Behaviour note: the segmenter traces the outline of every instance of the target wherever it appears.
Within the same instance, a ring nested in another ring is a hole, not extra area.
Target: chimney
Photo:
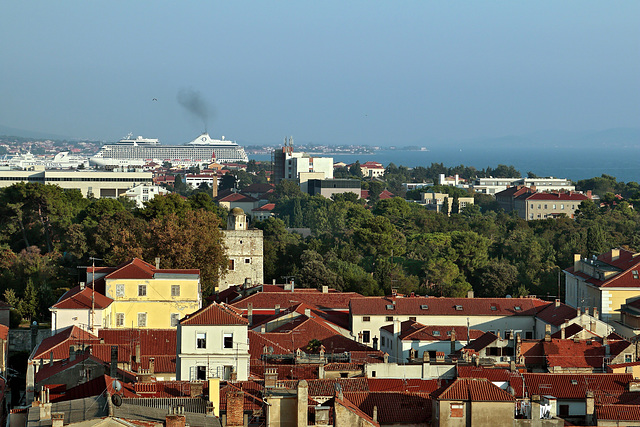
[[[70,345],[69,350],[69,360],[70,362],[75,360],[76,356],[76,350],[74,345]]]
[[[49,361],[50,365],[53,364],[54,361],[53,352],[52,350],[50,353],[50,359]]]
[[[451,332],[450,343],[451,347],[450,352],[450,354],[454,354],[456,350],[456,334],[454,329],[453,328]]]
[[[308,385],[307,381],[303,379],[298,383],[297,388],[297,425],[300,426],[306,427],[308,423]]]
[[[596,331],[596,322],[592,320],[591,322],[590,320],[589,331],[595,333]]]
[[[244,426],[244,393],[239,390],[235,391],[229,391],[227,394],[227,404],[226,425],[229,427],[239,427]]]
[[[423,354],[423,363],[427,363],[430,362],[430,358],[429,353],[428,351],[424,351]]]
[[[218,195],[218,183],[217,174],[214,174],[212,177],[212,198],[215,199]]]
[[[566,322],[561,324],[561,333],[560,337],[563,341],[566,338],[565,333],[565,326]]]
[[[555,306],[556,308],[560,307],[560,299],[555,299]]]
[[[315,424],[316,426],[320,426],[329,425],[329,420],[330,414],[329,416],[330,407],[326,406],[316,406],[315,409]]]
[[[576,309],[576,317],[581,317],[582,313],[581,309],[582,308],[578,307]]]
[[[306,317],[311,317],[311,312],[310,308],[305,308],[304,312]]]
[[[80,285],[80,290],[84,290],[85,288],[85,282],[80,282],[79,287]]]
[[[193,381],[189,383],[189,389],[191,398],[192,397],[197,397],[202,395],[203,393],[203,383],[198,381]]]
[[[140,344],[136,344],[135,349],[136,364],[141,362],[141,351]]]
[[[573,269],[574,267],[574,272],[579,272],[581,271],[580,267],[581,263],[581,255],[579,254],[574,254],[574,262]]]
[[[160,268],[160,257],[156,257],[155,260],[155,266],[156,270],[159,270]]]
[[[275,313],[276,315],[280,314],[280,304],[276,304],[275,307]]]
[[[49,400],[49,388],[44,388],[40,393],[41,399],[40,397],[40,401],[39,412],[40,420],[47,420],[51,419],[51,404]]]
[[[551,326],[550,324],[546,324],[545,327],[545,336],[544,340],[547,342],[550,342],[551,340]]]
[[[186,416],[182,414],[167,414],[166,417],[165,422],[165,426],[168,427],[185,427],[186,425]]]
[[[110,370],[110,375],[112,378],[116,378],[117,373],[118,353],[118,346],[112,345],[111,348]]]
[[[620,255],[620,249],[618,248],[616,248],[611,250],[611,261],[615,261],[619,259]]]
[[[588,425],[593,425],[594,421],[595,413],[595,403],[594,392],[590,390],[588,390],[586,394],[586,420]]]
[[[265,379],[264,380],[265,388],[275,388],[276,386],[278,376],[277,369],[278,368],[266,368],[265,371],[264,375]]]
[[[329,287],[325,285],[323,285],[322,288],[322,293],[326,293],[324,294],[328,293]]]
[[[272,281],[272,285],[275,286],[276,286],[276,279],[273,279]]]
[[[262,325],[261,325],[260,329],[260,333],[262,334],[266,333],[266,325],[264,324]]]
[[[377,406],[375,406],[373,407],[372,420],[377,423],[377,415],[378,411]]]
[[[592,191],[590,190],[588,190],[586,194],[587,197],[591,199],[592,199]]]
[[[389,358],[389,354],[385,352],[383,356],[383,360],[385,364],[389,362],[388,360]]]
[[[467,293],[467,298],[474,298],[474,292],[473,290],[469,290]]]
[[[155,374],[155,359],[154,357],[150,357],[149,360],[149,373],[151,374]]]
[[[63,427],[64,423],[64,413],[62,412],[51,413],[52,427]]]
[[[247,315],[249,326],[250,328],[253,324],[253,305],[252,303],[248,303],[247,308]]]

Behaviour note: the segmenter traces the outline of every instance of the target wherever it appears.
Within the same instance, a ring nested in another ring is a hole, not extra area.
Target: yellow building
[[[588,258],[583,258],[577,253],[574,258],[574,266],[565,270],[565,288],[566,292],[565,303],[573,307],[596,307],[602,319],[617,326],[621,320],[621,307],[629,300],[640,296],[640,253],[635,253],[619,247],[606,253]]]
[[[177,327],[179,319],[200,309],[202,305],[199,270],[195,269],[163,269],[136,258],[128,263],[114,268],[96,267],[95,271],[90,267],[87,272],[88,279],[95,280],[97,289],[101,287],[99,282],[103,282],[105,295],[113,300],[103,315],[103,327],[108,328],[131,328],[164,329]]]

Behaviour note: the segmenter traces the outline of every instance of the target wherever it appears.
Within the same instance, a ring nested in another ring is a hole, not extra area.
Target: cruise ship
[[[27,153],[10,156],[3,156],[0,160],[0,166],[7,166],[13,169],[26,169],[36,167],[43,167],[46,169],[58,169],[83,168],[89,166],[88,158],[71,154],[68,152],[59,152],[52,158],[49,156],[37,156],[28,151]]]
[[[168,161],[173,165],[194,166],[212,162],[224,163],[247,162],[248,158],[243,148],[233,141],[225,140],[224,136],[220,139],[212,139],[206,132],[185,145],[162,145],[158,139],[138,137],[133,139],[131,133],[117,143],[104,145],[99,152],[89,159],[91,165],[102,167],[118,167],[141,166],[151,163],[161,164]]]

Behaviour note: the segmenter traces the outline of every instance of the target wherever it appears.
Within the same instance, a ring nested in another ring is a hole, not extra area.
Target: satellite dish
[[[116,407],[120,407],[122,404],[122,398],[119,394],[115,394],[111,396],[112,402]]]
[[[112,384],[113,389],[117,392],[121,391],[122,387],[122,385],[117,379],[113,381]]]

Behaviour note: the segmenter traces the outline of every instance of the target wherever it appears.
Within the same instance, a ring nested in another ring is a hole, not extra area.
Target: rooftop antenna
[[[89,258],[92,260],[92,293],[91,300],[92,298],[91,318],[91,322],[90,326],[91,332],[94,332],[94,328],[95,306],[95,261],[97,260],[101,261],[103,260],[98,258],[92,257]]]

